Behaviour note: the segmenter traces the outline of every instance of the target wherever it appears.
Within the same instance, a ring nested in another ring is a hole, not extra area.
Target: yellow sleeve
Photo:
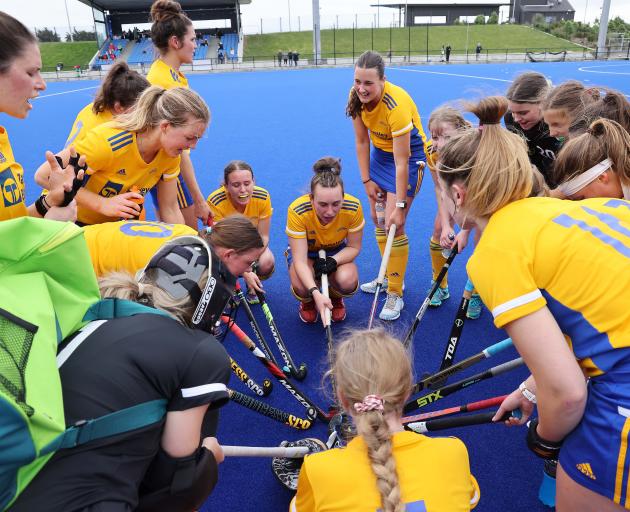
[[[393,138],[398,137],[412,131],[413,125],[412,111],[408,108],[406,104],[396,104],[392,110],[388,111],[388,121]]]
[[[259,215],[259,219],[264,219],[268,218],[272,216],[273,209],[271,203],[270,194],[267,194],[267,196],[262,205],[261,204],[261,209]]]
[[[298,477],[298,485],[296,494],[290,504],[290,512],[314,512],[316,509],[315,501],[312,489],[307,473],[307,459],[305,459]]]
[[[533,271],[532,251],[525,248],[514,239],[514,245],[505,239],[502,247],[489,243],[479,245],[467,265],[468,273],[484,303],[492,312],[496,327],[501,328],[510,322],[528,315],[544,307],[546,302],[534,280]],[[530,240],[533,246],[536,241]]]
[[[365,224],[365,220],[363,215],[362,206],[359,202],[358,209],[354,213],[351,224],[349,228],[349,232],[352,233],[357,232],[362,230]]]
[[[287,220],[287,224],[285,232],[290,238],[299,239],[305,239],[307,234],[305,225],[303,221],[299,215],[295,212],[293,208],[289,207],[288,212]]]
[[[86,161],[89,168],[87,173],[92,174],[97,171],[109,169],[113,158],[112,149],[107,140],[102,135],[98,129],[93,129],[85,135],[82,139],[78,141],[75,147],[76,151],[82,155],[86,155]]]
[[[64,148],[68,147],[75,142],[83,130],[84,124],[81,116],[82,110],[77,116],[74,122],[71,130],[69,134],[65,143]]]
[[[478,504],[480,499],[480,491],[479,484],[475,478],[471,473],[471,487],[472,485],[471,495],[470,506],[471,510],[475,508]]]
[[[223,187],[222,187],[209,194],[206,201],[211,210],[214,222],[216,222],[224,218],[225,216],[224,212],[219,206],[226,198],[227,193]]]
[[[171,159],[167,164],[165,169],[162,173],[161,179],[164,181],[170,181],[176,179],[179,175],[180,171],[180,167],[181,157],[178,156],[176,159]]]

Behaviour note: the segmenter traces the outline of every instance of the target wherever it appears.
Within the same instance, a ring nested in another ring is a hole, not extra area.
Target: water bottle
[[[381,228],[385,228],[385,203],[381,201],[379,195],[379,201],[375,202],[375,207],[376,221],[377,227]]]
[[[447,259],[450,256],[452,249],[448,248],[442,250],[442,256]],[[448,237],[451,242],[455,239],[455,235],[453,233],[449,233]]]

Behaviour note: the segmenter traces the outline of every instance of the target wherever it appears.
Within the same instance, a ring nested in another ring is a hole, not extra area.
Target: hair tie
[[[365,413],[371,411],[376,411],[383,412],[384,408],[384,401],[380,396],[376,395],[367,395],[362,402],[358,402],[354,403],[354,408],[357,413]]]
[[[558,188],[566,197],[570,197],[595,180],[606,171],[612,167],[613,163],[611,159],[608,158],[598,163],[589,169],[559,185]]]

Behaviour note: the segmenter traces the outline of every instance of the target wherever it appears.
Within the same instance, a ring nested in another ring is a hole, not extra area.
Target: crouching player
[[[364,224],[363,211],[360,201],[355,197],[345,193],[341,176],[341,166],[338,158],[326,157],[315,162],[313,169],[315,173],[310,185],[311,192],[298,198],[289,205],[286,232],[289,238],[289,248],[286,252],[292,291],[300,302],[299,313],[300,319],[307,323],[316,323],[319,314],[324,318],[325,308],[332,309],[332,322],[341,322],[347,317],[343,298],[355,293],[358,286],[358,270],[354,261],[360,252]],[[324,272],[330,276],[330,299],[323,296],[318,287],[318,282]],[[318,258],[319,249],[326,250],[326,259]]]

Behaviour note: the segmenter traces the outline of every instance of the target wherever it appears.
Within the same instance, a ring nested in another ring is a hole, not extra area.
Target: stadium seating
[[[209,45],[201,45],[199,40],[197,40],[197,47],[193,56],[193,60],[202,60],[207,58],[208,48],[209,50]],[[207,35],[203,35],[202,39],[209,43],[212,36]]]
[[[221,40],[227,61],[238,61],[238,45],[239,39],[238,34],[234,33],[222,34]],[[232,54],[229,50],[233,47],[234,51]]]
[[[103,57],[108,54],[109,48],[111,43],[113,42],[115,47],[114,54],[117,59],[124,50],[127,45],[128,41],[125,39],[113,39],[107,38],[99,50],[98,55],[93,64],[93,65],[98,66],[105,64],[112,64],[116,61],[114,58],[113,62],[108,56],[105,58]]]
[[[155,59],[158,54],[157,50],[154,47],[150,38],[144,38],[136,43],[127,59],[129,64],[151,63]]]

